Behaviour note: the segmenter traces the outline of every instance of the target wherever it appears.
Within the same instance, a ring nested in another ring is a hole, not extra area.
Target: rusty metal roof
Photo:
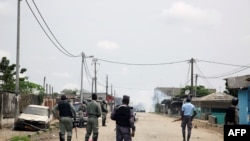
[[[228,94],[220,92],[216,92],[218,93],[214,93],[198,98],[192,100],[195,101],[216,101],[221,100],[226,101],[228,101],[226,100],[231,101],[234,97]]]

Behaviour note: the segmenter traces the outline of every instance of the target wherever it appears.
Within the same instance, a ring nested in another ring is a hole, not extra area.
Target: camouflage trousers
[[[124,127],[117,125],[116,126],[116,141],[132,141],[131,132],[130,127]]]
[[[60,120],[59,125],[61,136],[64,140],[65,139],[65,135],[67,131],[67,138],[71,138],[72,136],[73,122],[72,118],[70,117],[61,117]]]
[[[102,125],[105,126],[106,125],[106,121],[107,113],[106,112],[102,112]]]
[[[97,141],[98,136],[99,132],[98,118],[96,117],[88,117],[86,128],[85,141],[88,141],[93,131],[93,137],[92,135],[93,141],[95,140]]]

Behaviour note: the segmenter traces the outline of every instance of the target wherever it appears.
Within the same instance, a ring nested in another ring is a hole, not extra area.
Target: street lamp
[[[82,51],[82,58],[81,71],[81,82],[80,95],[80,99],[81,101],[80,100],[81,104],[83,100],[83,69],[84,59],[87,58],[91,58],[95,56],[90,55],[92,56],[86,56]]]

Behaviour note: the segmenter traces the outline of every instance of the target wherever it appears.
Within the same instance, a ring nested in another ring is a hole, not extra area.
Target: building
[[[203,120],[208,120],[211,118],[215,119],[214,120],[209,122],[211,122],[217,124],[224,124],[225,109],[231,105],[231,101],[234,97],[225,93],[217,92],[219,93],[212,93],[208,95],[198,98],[194,98],[193,97],[192,102],[196,107],[197,111],[197,115],[196,117]]]
[[[245,76],[231,77],[223,79],[227,81],[228,88],[233,89],[237,89],[238,91],[238,92],[237,96],[239,100],[238,107],[240,109],[239,112],[239,124],[246,124],[250,125],[250,75],[243,75]]]

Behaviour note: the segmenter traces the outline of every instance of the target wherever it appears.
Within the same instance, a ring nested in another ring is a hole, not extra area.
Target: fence
[[[15,116],[15,107],[16,95],[13,93],[4,92],[0,92],[0,106],[1,114],[3,118],[14,118]],[[19,111],[22,111],[27,105],[32,104],[39,105],[39,99],[38,95],[30,94],[26,95],[20,95],[19,104]]]

